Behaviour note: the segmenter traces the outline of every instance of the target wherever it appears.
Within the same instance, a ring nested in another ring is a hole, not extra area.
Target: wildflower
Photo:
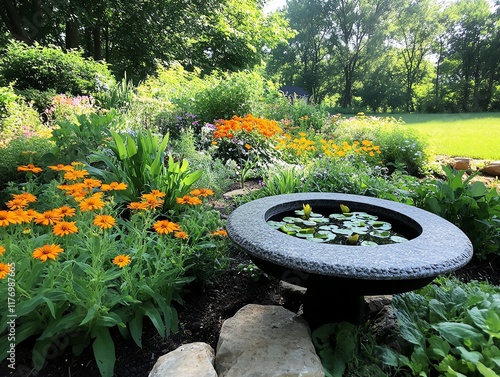
[[[4,263],[0,263],[0,279],[4,279],[8,274],[10,271],[10,267],[9,265]]]
[[[63,206],[55,209],[53,210],[58,213],[60,216],[65,217],[71,217],[75,216],[76,210],[75,208],[67,206]]]
[[[71,170],[73,171],[68,171],[63,175],[64,179],[71,181],[77,180],[83,178],[89,174],[87,170]]]
[[[69,165],[57,164],[58,165],[49,166],[47,167],[54,171],[72,171],[73,169],[73,167]]]
[[[201,205],[202,203],[202,202],[198,197],[186,195],[180,198],[176,198],[176,202],[179,204],[197,205]]]
[[[11,196],[15,199],[21,199],[25,200],[29,203],[36,202],[37,200],[36,196],[30,193],[24,192],[26,193],[18,194],[14,194]]]
[[[112,216],[108,215],[100,215],[96,216],[93,222],[93,224],[101,228],[102,229],[108,229],[115,225],[116,223],[115,219]]]
[[[78,232],[78,229],[75,222],[67,222],[63,221],[54,225],[53,229],[53,233],[57,236],[61,237],[67,235]]]
[[[174,237],[185,240],[188,238],[188,234],[186,232],[182,231],[178,231],[174,233]]]
[[[0,246],[0,256],[3,255],[3,254],[5,251],[6,250],[4,246]]]
[[[227,231],[223,229],[221,229],[211,232],[212,235],[217,236],[226,237],[228,236]]]
[[[117,256],[112,260],[112,263],[116,265],[120,268],[122,268],[126,266],[131,263],[131,260],[130,256],[122,254]]]
[[[54,225],[62,220],[62,217],[57,211],[53,210],[49,210],[35,216],[34,220],[36,224],[45,225]]]
[[[103,208],[105,203],[101,200],[99,193],[97,193],[92,196],[86,199],[82,200],[79,204],[79,206],[82,212],[88,211],[92,211],[94,210]]]
[[[128,186],[124,183],[122,182],[120,183],[116,182],[112,182],[109,184],[102,184],[101,186],[101,190],[104,191],[113,191],[126,190]]]
[[[153,227],[157,233],[162,234],[166,234],[177,231],[180,231],[180,227],[179,224],[165,220],[161,220],[156,222],[153,226]]]
[[[63,252],[63,249],[58,245],[53,244],[49,245],[47,244],[43,246],[35,249],[32,255],[35,259],[39,259],[43,262],[47,261],[47,259],[50,259],[55,260],[58,256],[59,253]]]
[[[5,203],[8,208],[12,210],[18,209],[22,209],[29,205],[29,203],[26,199],[20,198],[15,198]]]
[[[17,168],[18,171],[23,171],[35,173],[39,173],[43,171],[43,169],[35,166],[34,164],[29,164],[27,165],[22,165]]]

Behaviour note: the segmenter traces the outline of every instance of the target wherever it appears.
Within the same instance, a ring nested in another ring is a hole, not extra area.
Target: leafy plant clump
[[[204,207],[203,200],[212,194],[211,190],[202,188],[190,191],[189,198],[182,197],[176,198],[185,211],[170,211],[167,215],[160,210],[167,194],[158,190],[144,191],[138,201],[116,202],[120,192],[127,189],[127,184],[121,181],[101,181],[90,175],[81,161],[66,165],[58,164],[47,167],[58,176],[48,184],[40,185],[37,178],[46,169],[32,164],[20,165],[17,169],[28,176],[24,185],[10,185],[11,197],[2,205],[8,209],[0,211],[0,303],[7,309],[7,275],[15,274],[16,302],[16,344],[34,336],[33,361],[35,370],[41,370],[51,345],[55,342],[71,348],[76,355],[91,345],[102,376],[113,376],[115,353],[111,329],[116,327],[122,335],[131,337],[140,348],[142,342],[142,328],[145,320],[150,320],[161,337],[177,330],[178,320],[172,301],[181,300],[180,289],[195,278],[211,279],[224,267],[227,248],[225,234],[218,212]],[[8,310],[1,312],[0,343],[2,359],[8,356]]]
[[[379,220],[377,216],[369,214],[365,212],[351,212],[348,207],[344,205],[340,204],[341,213],[333,213],[326,217],[321,214],[312,212],[312,208],[308,204],[304,204],[303,209],[294,211],[298,217],[286,216],[279,220],[269,220],[267,223],[272,227],[292,236],[314,242],[347,245],[372,246],[394,243],[399,243],[407,241],[407,239],[393,230],[391,223]]]

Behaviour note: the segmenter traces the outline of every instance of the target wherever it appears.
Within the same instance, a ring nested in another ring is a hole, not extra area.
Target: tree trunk
[[[74,49],[78,48],[79,45],[78,38],[79,35],[78,26],[75,22],[68,20],[66,23],[66,42],[65,40],[66,49]]]
[[[0,15],[6,26],[9,31],[14,38],[18,40],[26,43],[30,45],[34,43],[34,40],[29,34],[23,27],[22,19],[18,11],[17,11],[15,3],[11,0],[2,0],[0,4]]]
[[[96,26],[92,28],[93,40],[93,59],[97,61],[102,60],[101,42],[100,27]]]

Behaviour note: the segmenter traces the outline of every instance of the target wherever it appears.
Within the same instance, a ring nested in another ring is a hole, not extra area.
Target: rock
[[[234,317],[228,319],[223,323],[217,347],[215,365],[220,377],[325,377],[322,366],[312,343],[310,331],[306,323],[298,316],[280,306],[268,306],[249,304],[238,311]]]
[[[280,292],[283,299],[283,306],[287,309],[297,313],[303,300],[303,298],[307,290],[306,288],[285,282],[286,281],[280,281]]]
[[[168,353],[160,357],[155,364],[148,377],[218,377],[214,367],[214,349],[209,345],[201,342],[197,342],[180,346],[175,350]]]
[[[492,162],[491,162],[487,165],[481,169],[482,173],[490,175],[499,177],[500,175],[500,161],[494,161]]]
[[[470,163],[471,159],[462,157],[455,157],[450,161],[450,165],[451,165],[453,169],[458,170],[468,170],[470,167]]]

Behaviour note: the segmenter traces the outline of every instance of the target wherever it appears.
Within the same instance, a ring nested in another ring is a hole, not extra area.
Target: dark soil
[[[232,316],[241,308],[247,304],[283,305],[290,309],[282,296],[278,280],[261,275],[257,281],[247,273],[243,273],[236,267],[240,264],[248,265],[250,261],[245,254],[234,250],[231,255],[232,261],[229,267],[216,283],[206,286],[193,285],[184,296],[184,305],[176,304],[179,317],[179,331],[166,339],[159,337],[150,322],[145,322],[142,349],[136,346],[132,339],[123,339],[116,331],[115,336],[116,355],[115,376],[119,377],[138,376],[146,377],[158,358],[183,344],[199,341],[209,343],[215,350],[222,322]],[[90,347],[79,357],[73,356],[70,350],[62,350],[55,346],[50,351],[46,366],[36,375],[32,368],[31,355],[32,342],[25,341],[16,348],[16,372],[9,369],[5,360],[1,365],[0,376],[88,377],[99,376],[99,372]],[[485,281],[500,286],[500,256],[493,256],[487,260],[483,261],[474,260],[453,275],[466,282],[473,280]],[[60,347],[66,343],[65,339],[61,339]]]

